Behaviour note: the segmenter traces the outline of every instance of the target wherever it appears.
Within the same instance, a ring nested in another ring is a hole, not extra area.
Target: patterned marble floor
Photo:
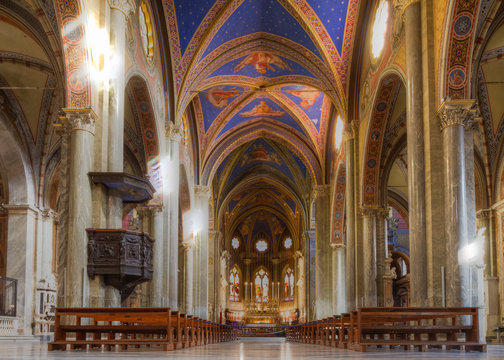
[[[10,360],[47,359],[122,359],[126,360],[135,359],[194,359],[198,360],[209,359],[237,359],[241,360],[250,359],[266,360],[271,359],[312,359],[316,360],[331,359],[387,359],[391,360],[400,359],[504,359],[504,345],[488,345],[488,353],[461,353],[457,351],[431,351],[424,353],[397,350],[387,351],[378,351],[363,353],[336,349],[315,345],[306,345],[286,342],[279,338],[256,338],[239,340],[234,342],[197,347],[169,352],[155,351],[146,351],[138,352],[134,351],[120,352],[85,351],[64,351],[47,352],[47,343],[31,342],[0,342],[0,359]]]

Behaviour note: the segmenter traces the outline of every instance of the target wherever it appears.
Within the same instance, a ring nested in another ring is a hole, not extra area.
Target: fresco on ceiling
[[[277,68],[284,70],[288,70],[292,72],[292,69],[286,61],[275,55],[268,52],[258,51],[244,58],[237,64],[233,70],[234,73],[238,72],[247,66],[253,66],[256,72],[262,74],[266,73],[268,71],[275,72]]]
[[[258,32],[267,32],[278,36],[287,38],[305,47],[319,57],[321,57],[315,45],[308,35],[302,27],[277,0],[245,0],[241,6],[231,15],[223,26],[219,30],[210,43],[204,54],[204,57],[221,45],[238,37]],[[344,0],[345,3],[349,0]]]
[[[238,227],[240,232],[245,240],[246,241],[250,232],[252,224],[252,215],[249,215]]]
[[[244,172],[255,165],[263,163],[272,167],[280,171],[292,180],[294,181],[293,175],[284,160],[268,142],[262,139],[258,139],[251,144],[242,154],[232,171],[228,181],[232,182]]]
[[[244,192],[236,195],[229,201],[228,208],[228,212],[231,213],[232,211],[240,201],[243,198],[249,194],[249,192]]]
[[[214,0],[200,0],[196,1],[178,0],[174,0],[175,9],[181,49],[181,53],[183,54],[196,30],[207,13],[214,4]]]
[[[319,18],[332,40],[340,55],[342,52],[343,41],[345,34],[345,27],[349,0],[305,0],[312,8]]]
[[[251,238],[254,239],[259,232],[263,232],[267,234],[270,238],[271,240],[272,236],[272,230],[268,221],[267,222],[267,217],[269,218],[273,216],[272,214],[261,211],[257,216],[252,232],[252,234]]]
[[[256,118],[263,117],[271,118],[274,120],[279,121],[295,129],[306,136],[305,132],[297,122],[279,105],[271,99],[267,98],[258,98],[245,105],[241,111],[233,116],[219,133],[218,137],[222,136],[225,132],[246,121],[253,120],[255,116]]]
[[[245,91],[243,87],[223,85],[224,86],[215,86],[199,94],[199,97],[203,114],[205,132],[207,131],[215,119],[224,109],[227,106],[238,96]]]
[[[238,75],[253,78],[262,77],[260,76],[271,78],[295,74],[315,78],[317,78],[303,66],[294,61],[266,52],[257,52],[250,55],[238,58],[224,64],[212,73],[208,78],[210,78],[225,75]]]
[[[320,119],[322,115],[322,110],[324,98],[325,95],[317,89],[303,85],[289,85],[281,88],[282,92],[291,100],[295,103],[305,112],[307,116],[313,123],[317,129],[317,131],[320,131]]]

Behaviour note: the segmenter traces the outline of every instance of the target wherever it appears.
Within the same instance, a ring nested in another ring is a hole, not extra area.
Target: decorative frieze
[[[441,123],[441,131],[449,127],[459,125],[465,128],[470,129],[474,128],[476,120],[477,108],[475,100],[455,100],[451,101],[444,101],[440,106],[437,113]]]

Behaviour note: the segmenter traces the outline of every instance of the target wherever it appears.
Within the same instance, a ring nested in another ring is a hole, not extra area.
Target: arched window
[[[387,0],[382,0],[378,7],[376,11],[372,31],[372,54],[374,58],[378,58],[381,54],[384,47],[387,28],[389,9],[389,5]]]
[[[284,281],[284,301],[293,301],[294,299],[294,274],[293,270],[288,266],[285,272]]]
[[[234,301],[237,302],[240,300],[239,297],[240,279],[239,272],[236,266],[234,266],[231,271],[230,273],[230,277],[229,281],[230,285],[230,301]]]
[[[255,282],[254,280],[255,288],[255,301],[258,302],[266,302],[268,301],[269,289],[269,277],[267,272],[263,269],[260,269],[256,272],[255,277]]]

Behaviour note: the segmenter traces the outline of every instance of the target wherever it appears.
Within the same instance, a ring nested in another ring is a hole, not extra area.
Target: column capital
[[[331,242],[331,244],[330,245],[333,250],[337,250],[338,249],[347,247],[344,245],[346,244],[341,243],[337,243]]]
[[[221,258],[228,260],[232,259],[231,258],[231,253],[230,255],[229,251],[225,250],[223,250],[221,254]]]
[[[146,209],[152,213],[154,215],[162,213],[163,209],[164,211],[164,206],[161,204],[150,204],[146,206]]]
[[[166,138],[172,141],[179,142],[181,142],[184,136],[183,128],[181,124],[177,125],[172,122],[168,122],[166,126],[165,133]]]
[[[53,125],[58,129],[57,132],[62,132],[66,135],[68,135],[75,130],[79,130],[86,131],[94,135],[95,131],[95,123],[98,118],[96,114],[92,108],[74,109],[66,108],[62,108],[63,115],[59,117],[59,121]]]
[[[393,0],[393,7],[397,10],[395,11],[399,11],[403,14],[406,9],[410,6],[421,2],[421,0]]]
[[[482,219],[480,220],[487,219],[488,219],[492,217],[493,213],[493,209],[481,209],[476,212],[476,215],[477,219]]]
[[[181,244],[185,252],[193,248],[195,244],[193,240],[185,240],[184,242],[183,240]]]
[[[369,206],[363,205],[360,209],[362,216],[367,217],[382,217],[386,218],[387,213],[388,215],[388,210],[385,208],[377,206]]]
[[[358,120],[355,119],[348,123],[346,125],[343,131],[343,141],[345,142],[353,139],[357,136],[359,124]]]
[[[469,129],[474,126],[475,118],[476,113],[477,115],[477,106],[475,100],[448,100],[443,102],[437,110],[437,114],[440,120],[441,124],[441,131],[442,131],[449,127],[459,125]]]
[[[330,186],[328,185],[314,185],[313,190],[313,197],[316,198],[323,196],[328,196],[330,191]]]
[[[108,3],[110,8],[113,9],[117,10],[121,12],[126,16],[124,17],[128,17],[134,14],[135,12],[136,7],[135,0],[107,0]]]
[[[209,198],[210,196],[210,186],[199,185],[195,185],[194,188],[194,192],[196,196],[200,196]]]
[[[297,250],[296,252],[295,250],[294,257],[296,260],[304,257],[303,253],[299,250]]]
[[[49,220],[49,219],[57,221],[59,220],[59,214],[55,211],[49,208],[44,208],[46,209],[41,209],[41,215],[43,220]]]

